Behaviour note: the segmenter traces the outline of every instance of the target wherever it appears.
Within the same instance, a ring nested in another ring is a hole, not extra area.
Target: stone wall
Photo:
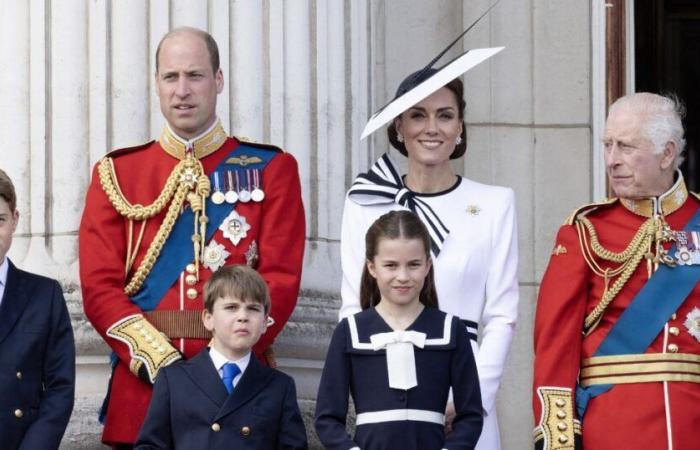
[[[421,66],[489,6],[491,0],[323,0],[151,0],[73,0],[24,2],[0,0],[0,60],[13,62],[0,72],[0,164],[17,182],[21,220],[10,256],[21,267],[58,278],[64,287],[74,325],[78,355],[77,402],[63,448],[100,448],[96,413],[106,389],[108,349],[83,317],[77,274],[77,231],[91,166],[110,149],[142,143],[157,136],[163,124],[153,86],[154,54],[159,37],[173,26],[190,25],[208,29],[219,42],[226,85],[217,110],[229,133],[282,146],[299,160],[308,227],[302,297],[290,323],[276,345],[281,367],[296,378],[302,408],[309,419],[319,376],[339,302],[340,271],[338,245],[343,195],[352,179],[388,147],[382,132],[361,143],[358,137],[369,115],[392,98],[399,80]],[[465,158],[455,163],[455,170],[479,181],[515,188],[519,226],[521,315],[500,394],[499,412],[504,450],[529,448],[533,422],[530,405],[533,314],[537,289],[558,225],[575,206],[592,198],[591,85],[591,5],[577,0],[502,1],[465,39],[464,48],[506,45],[506,50],[466,75],[468,151]]]

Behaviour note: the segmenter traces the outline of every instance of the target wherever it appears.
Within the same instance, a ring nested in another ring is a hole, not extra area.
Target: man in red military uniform
[[[201,321],[203,283],[222,265],[247,264],[257,269],[269,286],[272,302],[268,329],[253,350],[261,361],[270,363],[269,348],[291,314],[297,299],[302,264],[305,229],[297,165],[292,155],[270,146],[247,143],[227,136],[215,115],[216,97],[224,88],[216,43],[210,35],[197,29],[181,28],[166,34],[156,52],[156,85],[162,112],[168,122],[159,140],[138,147],[114,151],[97,163],[88,192],[80,229],[80,271],[85,314],[114,352],[114,367],[105,412],[104,442],[117,448],[128,447],[135,441],[149,405],[152,384],[159,369],[180,359],[196,355],[211,338]]]
[[[700,199],[688,191],[678,168],[685,143],[681,121],[682,109],[674,99],[644,92],[622,98],[611,106],[604,138],[606,168],[610,184],[618,198],[578,209],[559,231],[539,294],[535,327],[535,355],[533,403],[536,426],[534,436],[536,449],[571,449],[602,450],[623,449],[668,450],[696,450],[700,444],[700,278]]]

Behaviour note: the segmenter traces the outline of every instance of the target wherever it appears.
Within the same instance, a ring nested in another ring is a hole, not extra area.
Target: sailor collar
[[[211,127],[200,135],[190,140],[186,140],[174,133],[169,124],[166,124],[163,130],[159,141],[162,148],[170,155],[180,160],[184,159],[188,149],[192,149],[196,159],[200,159],[212,153],[221,147],[226,140],[227,136],[218,118]]]
[[[620,201],[624,207],[635,214],[648,218],[657,215],[666,216],[678,210],[685,202],[688,197],[688,192],[681,172],[677,169],[677,180],[671,188],[660,196],[641,199],[627,199],[621,198]]]
[[[433,350],[455,348],[450,345],[453,316],[437,311],[437,315],[425,308],[408,329],[385,331],[388,327],[374,309],[362,312],[347,318],[352,348],[351,352],[368,354],[384,352],[386,360],[388,383],[389,387],[393,389],[410,390],[418,385],[417,368],[415,353],[415,348],[423,349],[430,346]],[[367,328],[358,331],[358,321]]]
[[[426,347],[450,347],[452,343],[451,340],[451,327],[453,315],[443,313],[444,317],[441,323],[437,323],[435,327],[429,327],[436,329],[426,330],[418,329],[414,330],[412,325],[407,330],[399,331],[389,330],[394,333],[403,334],[409,336],[413,333],[419,333],[425,335],[425,340],[421,339],[421,348]],[[361,326],[367,322],[367,317],[361,317],[362,313],[367,313],[367,310],[347,317],[348,326],[350,334],[351,345],[354,350],[374,352],[381,351],[384,349],[376,343],[377,338],[374,338],[375,343],[373,343],[373,336],[384,335],[384,331],[378,331],[367,335],[367,330],[358,330],[358,320]],[[427,307],[421,314],[430,313]],[[375,310],[372,312],[378,316]],[[416,322],[420,320],[420,315]]]

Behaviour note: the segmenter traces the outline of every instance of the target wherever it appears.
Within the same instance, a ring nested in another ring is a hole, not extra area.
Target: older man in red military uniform
[[[668,450],[697,450],[700,446],[700,264],[700,199],[687,191],[679,167],[684,147],[682,109],[675,99],[642,92],[622,98],[611,106],[604,138],[606,168],[610,184],[618,198],[578,209],[560,230],[540,289],[535,327],[534,412],[538,424],[535,430],[535,449],[559,449],[614,450],[623,449]]]
[[[128,447],[135,441],[148,407],[153,382],[159,369],[180,359],[193,356],[206,346],[210,336],[201,321],[203,283],[220,267],[231,264],[247,264],[256,268],[269,285],[272,302],[269,327],[253,351],[265,363],[268,349],[295,307],[299,288],[304,242],[304,217],[297,166],[293,156],[273,147],[248,143],[227,136],[215,115],[216,97],[224,88],[216,43],[205,31],[182,27],[167,34],[160,42],[156,56],[156,85],[162,112],[168,122],[159,140],[138,147],[114,151],[101,160],[94,170],[80,229],[80,271],[85,314],[114,352],[114,368],[105,413],[103,441],[117,448]]]

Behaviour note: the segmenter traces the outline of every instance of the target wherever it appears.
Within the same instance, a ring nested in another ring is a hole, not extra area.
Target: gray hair
[[[667,142],[673,142],[678,149],[672,166],[675,170],[683,163],[686,143],[682,121],[686,113],[685,107],[678,97],[673,94],[660,95],[652,93],[642,92],[621,97],[610,106],[610,113],[619,108],[628,108],[646,118],[645,128],[646,136],[654,144],[656,154],[663,152]]]

